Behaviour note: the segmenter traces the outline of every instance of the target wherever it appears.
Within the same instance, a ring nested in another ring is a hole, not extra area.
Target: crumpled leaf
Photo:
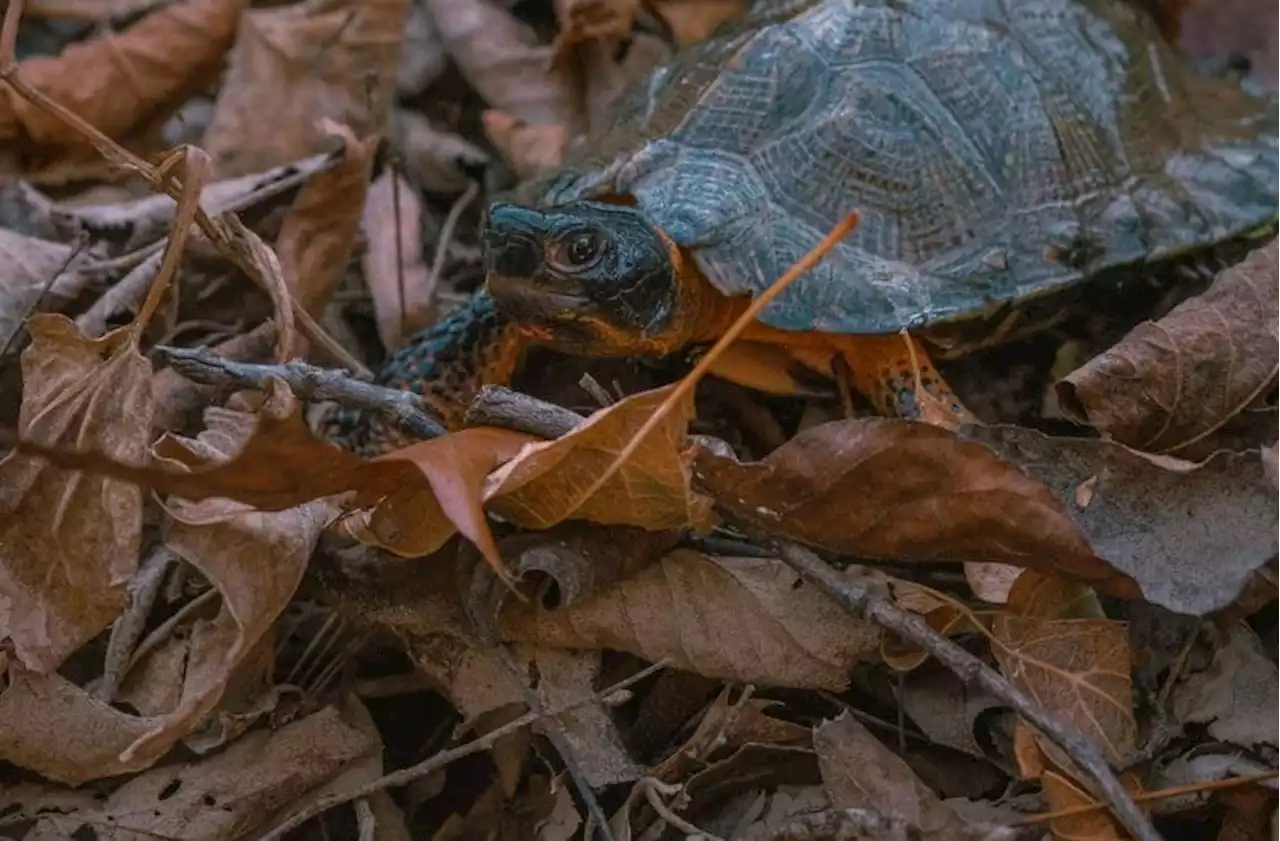
[[[847,712],[814,728],[813,743],[824,785],[834,807],[844,809],[866,809],[890,818],[904,821],[925,833],[933,833],[962,823],[959,817],[945,806],[923,783],[903,760],[878,741],[867,729]]]
[[[670,386],[631,395],[609,407],[598,411],[558,440],[528,444],[521,453],[489,477],[484,493],[492,508],[505,519],[528,528],[544,529],[570,518],[583,519],[606,525],[634,525],[653,530],[684,527],[707,528],[711,522],[708,501],[691,491],[691,474],[685,432],[693,413],[692,399],[684,399],[648,434],[639,448],[603,486],[589,494],[592,486],[676,387]]]
[[[311,179],[300,189],[289,211],[281,223],[276,249],[284,279],[303,310],[319,318],[345,273],[362,219],[361,210],[379,140],[376,134],[359,139],[345,126],[322,120],[325,131],[341,138],[344,153],[341,162]]]
[[[21,78],[111,137],[119,139],[146,123],[155,125],[216,77],[240,19],[243,0],[187,0],[160,7],[122,33],[73,44],[56,57],[34,57],[19,64]],[[26,100],[7,84],[0,92],[0,145],[17,155],[51,158],[56,150],[87,149],[87,140],[64,122]]]
[[[713,495],[719,507],[769,533],[848,554],[912,561],[990,561],[1066,574],[1123,592],[1134,593],[1133,583],[1094,554],[1058,499],[1046,488],[984,446],[932,425],[879,418],[834,422],[806,430],[759,462],[743,463],[702,450],[698,456],[696,472],[700,488]]]
[[[1280,284],[1277,280],[1277,243],[1274,239],[1240,263],[1222,272],[1206,292],[1181,304],[1159,321],[1141,324],[1115,346],[1066,377],[1057,387],[1062,405],[1112,439],[1148,452],[1174,452],[1206,437],[1242,410],[1275,378],[1280,359],[1278,324],[1280,320]]]
[[[67,656],[113,621],[125,604],[127,583],[137,566],[142,524],[142,500],[140,488],[108,477],[61,470],[40,459],[12,451],[0,461],[0,638],[12,645],[19,661],[40,673],[56,669]],[[88,447],[134,465],[144,462],[153,408],[150,364],[137,351],[126,328],[97,340],[88,340],[62,315],[36,315],[27,323],[33,342],[22,358],[24,390],[18,433],[44,445]]]
[[[409,0],[346,0],[321,6],[304,2],[246,11],[240,21],[214,117],[202,144],[215,158],[220,177],[254,172],[325,150],[330,142],[318,126],[323,118],[348,126],[356,137],[387,133]]]
[[[608,648],[629,652],[650,661],[670,658],[672,666],[712,677],[750,683],[843,691],[853,664],[875,660],[882,632],[874,625],[849,616],[832,601],[808,587],[801,587],[796,573],[777,559],[717,558],[689,550],[679,550],[599,595],[564,609],[547,612],[509,600],[498,622],[502,640],[565,648]]]
[[[1086,839],[1090,841],[1124,841],[1132,836],[1125,833],[1106,809],[1099,810],[1057,818],[1050,823],[1054,837],[1068,839]],[[1059,811],[1095,804],[1096,800],[1088,791],[1069,778],[1052,770],[1046,770],[1041,778],[1046,801],[1050,811]]]
[[[1254,750],[1263,745],[1280,745],[1280,727],[1273,712],[1279,707],[1277,666],[1264,652],[1257,636],[1243,623],[1232,628],[1225,644],[1216,650],[1209,666],[1186,676],[1175,688],[1171,696],[1172,711],[1176,720],[1183,723],[1208,723],[1208,732],[1214,739]]]
[[[468,82],[490,106],[533,124],[569,125],[576,115],[573,92],[563,79],[548,72],[551,49],[538,45],[536,35],[506,11],[488,0],[426,0],[425,4],[445,47]]]
[[[372,300],[379,337],[384,348],[389,352],[399,348],[407,337],[435,320],[435,286],[438,275],[431,271],[424,256],[421,229],[423,209],[415,191],[397,173],[389,169],[376,179],[368,190],[362,213],[362,224],[368,246],[362,260],[364,276]]]
[[[22,329],[22,323],[38,300],[42,300],[44,308],[49,309],[72,298],[88,285],[90,277],[74,269],[65,270],[73,252],[72,246],[26,236],[0,227],[0,276],[0,349],[8,345],[11,351],[20,346],[10,340]]]

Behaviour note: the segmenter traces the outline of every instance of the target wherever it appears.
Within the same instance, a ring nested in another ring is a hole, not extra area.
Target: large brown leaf
[[[695,469],[700,487],[713,495],[719,508],[765,532],[844,553],[912,561],[989,561],[1068,574],[1116,591],[1134,593],[1132,582],[1095,555],[1061,502],[1050,490],[982,445],[932,425],[883,419],[835,422],[806,430],[759,462],[745,464],[702,450]]]
[[[1205,438],[1241,411],[1275,378],[1280,358],[1277,341],[1280,310],[1277,276],[1277,243],[1274,239],[1239,264],[1222,272],[1206,292],[1183,303],[1159,321],[1141,324],[1115,346],[1066,377],[1057,387],[1063,405],[1099,429],[1104,435],[1135,448],[1151,452],[1173,452]]]
[[[7,640],[26,667],[42,672],[56,669],[69,654],[112,622],[125,605],[127,584],[137,565],[142,523],[142,499],[139,487],[104,476],[61,470],[41,459],[13,451],[0,460],[0,640]],[[134,466],[144,462],[149,441],[152,409],[150,365],[137,351],[124,328],[95,341],[86,338],[62,315],[37,315],[27,323],[34,342],[22,356],[24,391],[18,432],[41,445],[89,448]]]
[[[120,138],[144,124],[152,124],[165,117],[216,77],[244,6],[242,0],[189,0],[161,7],[121,33],[74,44],[55,57],[40,57],[21,62],[19,73],[25,81],[80,116],[111,138]],[[41,110],[7,85],[0,89],[0,145],[12,153],[49,159],[53,149],[86,148],[86,140],[63,121]]]
[[[503,639],[555,647],[588,648],[604,647],[633,653],[651,661],[670,657],[673,666],[711,677],[769,685],[844,690],[853,664],[876,659],[882,632],[875,626],[850,616],[828,598],[801,583],[795,572],[777,559],[719,558],[679,549],[655,564],[594,597],[560,610],[547,612],[509,600],[498,627]]]

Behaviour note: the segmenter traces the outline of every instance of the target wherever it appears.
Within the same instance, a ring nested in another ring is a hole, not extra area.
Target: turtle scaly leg
[[[513,323],[501,317],[494,309],[492,300],[483,292],[477,292],[463,305],[414,335],[382,363],[374,380],[378,385],[417,392],[446,428],[453,430],[460,428],[469,403],[484,385],[504,385],[509,382],[528,342]],[[363,413],[347,411],[340,414],[330,427],[331,438],[363,455],[376,455],[414,443],[414,439],[380,418]]]
[[[943,426],[952,426],[976,420],[932,364],[925,350],[915,338],[905,334],[841,336],[834,342],[850,369],[854,387],[871,401],[875,408],[884,415],[928,421]]]

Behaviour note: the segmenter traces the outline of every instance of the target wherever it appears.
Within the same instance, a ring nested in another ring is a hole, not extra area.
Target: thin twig
[[[709,841],[723,841],[719,837],[704,831],[677,815],[662,799],[662,795],[673,796],[680,794],[684,786],[667,784],[654,777],[646,777],[639,781],[647,802],[662,820],[679,831],[689,836],[705,839]]]
[[[876,592],[869,584],[841,576],[811,551],[797,544],[780,540],[775,542],[779,557],[791,566],[808,582],[827,594],[853,615],[872,621],[920,647],[957,675],[967,685],[976,686],[1002,700],[1067,754],[1079,769],[1093,782],[1096,793],[1104,799],[1123,826],[1139,841],[1162,841],[1161,837],[1114,774],[1100,750],[1072,727],[1057,720],[1004,677],[973,655],[930,627],[918,616],[900,608],[884,593]]]
[[[420,763],[391,773],[348,791],[335,793],[310,804],[292,815],[261,837],[258,841],[277,841],[294,829],[314,817],[332,808],[392,787],[404,786],[462,758],[492,748],[497,741],[541,719],[542,715],[535,713],[527,713],[474,739],[463,745],[437,753]],[[557,715],[604,700],[666,667],[666,660],[648,667],[600,692],[557,707],[549,711],[547,715]]]
[[[237,362],[219,356],[203,348],[177,348],[169,346],[156,346],[152,351],[184,376],[200,384],[228,387],[263,389],[272,377],[288,384],[296,396],[309,401],[333,400],[347,407],[375,413],[419,438],[434,438],[445,434],[444,428],[430,416],[420,395],[410,391],[388,388],[357,380],[338,370],[325,369],[299,362],[271,365]]]

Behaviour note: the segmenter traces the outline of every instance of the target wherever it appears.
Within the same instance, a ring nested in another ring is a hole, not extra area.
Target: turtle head
[[[664,354],[678,348],[679,294],[678,250],[635,207],[580,200],[543,210],[501,201],[490,206],[484,232],[486,287],[498,310],[521,325],[536,340],[563,351],[593,356]]]

